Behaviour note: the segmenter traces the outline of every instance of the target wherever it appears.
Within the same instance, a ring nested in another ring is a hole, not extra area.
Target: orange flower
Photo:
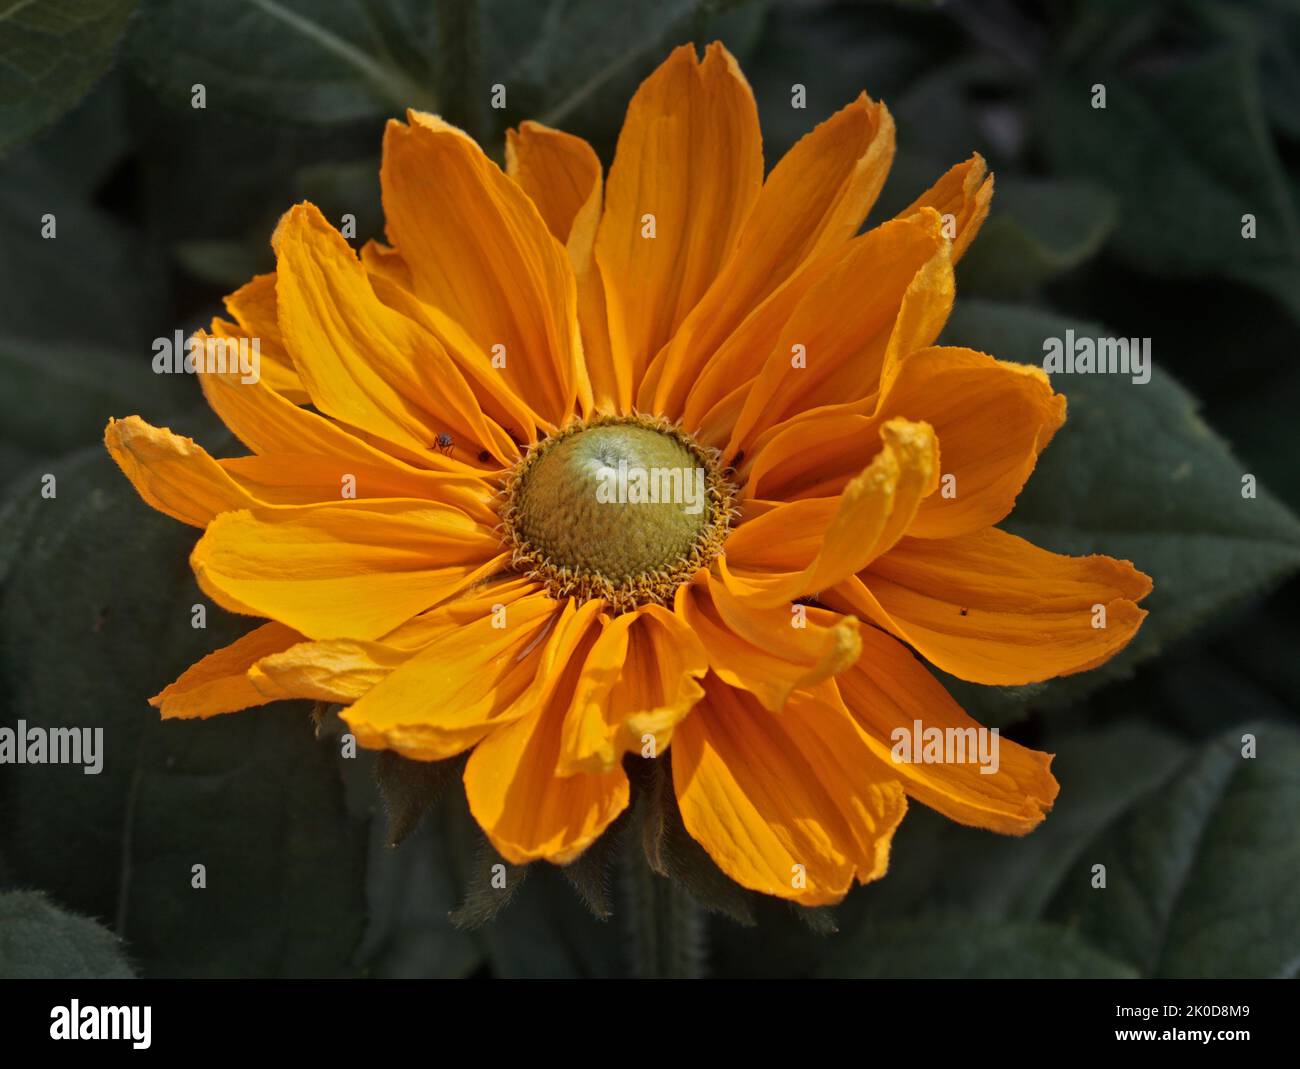
[[[1066,412],[1041,370],[934,343],[954,301],[953,266],[986,217],[993,182],[979,156],[955,167],[897,217],[858,235],[893,158],[893,124],[886,108],[863,95],[804,137],[765,178],[755,100],[731,55],[714,43],[702,59],[679,47],[633,96],[608,179],[585,141],[531,122],[510,133],[505,174],[466,135],[427,113],[388,123],[381,176],[390,245],[367,244],[358,255],[312,204],[291,208],[272,238],[278,266],[234,293],[207,338],[260,340],[261,380],[210,367],[199,372],[206,399],[252,455],[216,461],[194,443],[131,417],[108,425],[107,447],[148,504],[204,531],[191,558],[201,589],[220,606],[269,621],[195,665],[153,699],[164,717],[204,717],[292,697],[336,703],[361,744],[431,761],[473,749],[463,775],[471,812],[510,862],[574,860],[630,803],[624,754],[669,761],[683,824],[735,882],[806,904],[828,903],[883,873],[908,794],[960,822],[1021,835],[1040,823],[1058,791],[1047,756],[1002,739],[995,772],[968,761],[896,761],[898,740],[914,728],[976,728],[917,658],[977,684],[1025,684],[1095,667],[1123,648],[1140,625],[1150,580],[1125,561],[1057,556],[997,529]]]

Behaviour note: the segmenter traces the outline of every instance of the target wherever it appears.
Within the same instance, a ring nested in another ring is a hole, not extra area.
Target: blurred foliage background
[[[491,857],[451,789],[399,850],[387,849],[372,754],[341,760],[336,727],[314,738],[304,706],[273,706],[204,723],[159,723],[145,698],[248,625],[212,609],[206,631],[190,628],[190,606],[202,600],[185,561],[195,534],[142,505],[98,445],[107,417],[134,413],[233,452],[189,377],[151,374],[152,339],[206,324],[226,292],[272,264],[268,238],[282,210],[307,197],[334,219],[355,214],[359,241],[381,234],[377,160],[383,120],[410,105],[436,109],[475,134],[499,160],[504,128],[533,117],[588,137],[608,163],[630,92],[675,43],[722,38],[741,61],[759,100],[768,166],[813,125],[865,90],[889,104],[898,125],[898,159],[875,216],[902,208],[949,166],[979,150],[997,174],[992,216],[958,272],[958,306],[946,337],[1009,359],[1040,362],[1044,338],[1065,332],[1151,338],[1156,372],[1147,386],[1117,376],[1059,377],[1072,417],[1046,455],[1009,526],[1056,550],[1128,556],[1157,579],[1146,626],[1126,654],[1100,671],[1031,689],[953,688],[977,717],[1057,756],[1060,802],[1043,827],[1023,841],[956,827],[915,806],[897,839],[891,874],[831,911],[802,911],[745,895],[709,897],[710,872],[685,873],[708,903],[708,966],[720,976],[1295,976],[1300,969],[1300,616],[1297,431],[1300,408],[1300,1],[889,2],[641,0],[41,0],[0,10],[0,467],[7,487],[0,517],[0,722],[105,727],[106,769],[0,767],[0,974],[502,976],[624,975],[631,937],[600,855],[580,882],[599,919],[558,870],[538,865],[496,917],[482,882]],[[508,87],[504,112],[487,106],[492,83]],[[1240,759],[1243,732],[1257,735],[1259,758]],[[1095,863],[1108,866],[1108,891],[1089,888]],[[194,863],[207,865],[208,889],[190,890]],[[40,497],[42,474],[57,475],[57,498]],[[1258,497],[1242,499],[1242,474],[1258,477]],[[807,109],[791,108],[793,84],[806,86]],[[1106,85],[1106,110],[1090,106],[1096,83]]]

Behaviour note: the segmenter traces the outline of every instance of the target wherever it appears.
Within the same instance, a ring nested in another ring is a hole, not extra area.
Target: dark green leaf
[[[50,341],[67,341],[83,346],[91,338],[93,352],[113,351],[137,362],[138,377],[151,375],[152,339],[181,325],[166,322],[167,288],[161,277],[161,259],[138,234],[86,201],[85,191],[50,162],[25,152],[21,159],[7,165],[0,179],[0,233],[6,253],[0,260],[0,322],[5,336]],[[53,237],[46,237],[46,216],[52,216]]]
[[[0,894],[0,977],[10,980],[59,979],[128,979],[133,976],[119,939],[111,932],[93,920],[59,909],[40,892],[14,891]]]
[[[75,105],[110,64],[113,50],[138,0],[62,0],[58,3],[12,2],[0,11],[0,154],[47,125]]]
[[[385,822],[380,816],[373,820],[367,876],[368,926],[357,957],[367,975],[383,978],[464,977],[481,967],[484,953],[480,936],[455,928],[449,916],[461,899],[461,859],[457,856],[468,817],[460,788],[452,788],[398,850],[389,847]]]
[[[46,888],[62,902],[114,925],[147,975],[297,975],[342,973],[361,933],[365,828],[346,814],[336,748],[314,739],[305,707],[275,706],[203,721],[161,721],[146,700],[193,662],[234,639],[242,626],[209,604],[207,630],[191,628],[191,606],[203,602],[185,559],[197,533],[150,511],[99,447],[73,461],[56,465],[57,497],[28,510],[26,529],[0,603],[0,674],[4,684],[0,720],[7,724],[103,729],[103,769],[87,776],[79,765],[29,765],[9,768],[0,784],[0,809],[20,816],[0,826],[0,848],[19,883]],[[40,496],[36,473],[12,486],[13,494]],[[205,866],[206,889],[194,888],[194,865]]]
[[[0,397],[0,421],[7,440],[41,453],[58,454],[99,438],[110,417],[143,410],[161,411],[179,392],[172,378],[152,374],[148,349],[136,361],[74,343],[43,343],[0,336],[0,377],[6,385]]]
[[[195,84],[206,87],[206,108],[221,112],[232,108],[270,120],[312,123],[334,123],[402,114],[407,106],[436,111],[430,62],[435,31],[432,4],[395,0],[359,5],[348,0],[142,0],[140,16],[126,43],[134,71],[177,107],[191,108]]]
[[[1114,711],[1122,726],[1097,734],[1068,733],[1048,739],[1045,747],[1056,752],[1061,795],[1044,824],[1026,839],[1006,838],[959,826],[927,812],[911,813],[898,837],[888,878],[853,894],[841,908],[844,930],[854,934],[843,959],[874,969],[870,944],[881,930],[925,926],[933,917],[959,919],[975,932],[1019,924],[1050,925],[1135,975],[1177,977],[1292,976],[1300,959],[1300,919],[1294,887],[1300,876],[1300,851],[1293,820],[1300,785],[1300,730],[1275,721],[1234,729],[1194,750],[1167,733],[1128,723],[1157,706],[1129,686],[1103,704]],[[816,954],[798,951],[786,960],[793,970],[812,967]],[[1191,694],[1161,699],[1185,719]],[[1242,736],[1249,731],[1257,740],[1256,758],[1242,757]],[[1105,865],[1106,888],[1093,887],[1094,865]],[[928,947],[910,949],[928,961]]]
[[[929,917],[913,921],[863,926],[849,939],[828,949],[817,974],[823,977],[886,978],[1017,978],[1027,979],[1128,978],[1137,974],[1117,959],[1109,958],[1069,931],[1049,925],[982,921],[960,918]]]
[[[958,292],[996,297],[1021,297],[1055,276],[1079,265],[1096,253],[1114,226],[1115,212],[1113,199],[1098,187],[1085,183],[1007,178],[998,178],[991,214],[960,266]]]
[[[1092,179],[1110,189],[1118,197],[1120,215],[1111,239],[1115,250],[1146,271],[1176,275],[1228,276],[1264,288],[1300,317],[1300,224],[1263,111],[1254,56],[1249,49],[1238,47],[1195,53],[1186,60],[1151,65],[1140,73],[1074,73],[1051,82],[1042,94],[1039,129],[1051,163],[1059,172]],[[1106,85],[1106,108],[1092,108],[1092,84]],[[1257,237],[1243,238],[1243,215],[1255,216]]]
[[[1073,928],[1097,947],[1150,977],[1292,977],[1300,970],[1300,842],[1295,833],[1295,814],[1300,811],[1300,730],[1275,724],[1259,724],[1229,731],[1210,744],[1173,779],[1116,820],[1091,841],[1065,873],[1047,915]],[[1093,865],[1105,865],[1106,888],[1092,887]],[[1243,734],[1255,736],[1256,757],[1243,757]]]
[[[1068,868],[1077,861],[1084,844],[1144,797],[1169,779],[1186,759],[1190,748],[1173,736],[1136,720],[1141,710],[1135,703],[1121,705],[1125,721],[1110,730],[1055,735],[1039,745],[1055,754],[1052,770],[1062,790],[1046,821],[1026,837],[1009,837],[961,826],[921,806],[913,806],[896,838],[888,877],[854,894],[843,909],[846,929],[868,918],[913,916],[922,912],[951,912],[993,920],[1038,919]]]
[[[608,155],[619,131],[628,101],[642,78],[662,59],[671,46],[689,41],[701,0],[625,0],[614,9],[602,0],[552,0],[544,5],[527,0],[487,0],[483,6],[485,56],[483,81],[507,87],[506,109],[493,113],[501,126],[529,119],[581,133]],[[498,26],[506,32],[506,38],[493,42]]]

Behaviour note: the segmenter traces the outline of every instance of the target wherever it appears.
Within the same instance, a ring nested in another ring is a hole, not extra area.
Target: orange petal
[[[1131,640],[1147,613],[1135,605],[1151,591],[1150,579],[1127,562],[1099,555],[1077,558],[1051,553],[998,529],[943,540],[905,538],[861,576],[840,585],[826,600],[835,607],[868,618],[914,647],[928,662],[960,678],[983,684],[1020,685],[1081,671],[1108,660]]]
[[[708,661],[697,637],[681,618],[656,605],[647,605],[607,622],[596,639],[584,665],[563,725],[557,773],[602,772],[613,768],[627,751],[643,751],[648,741],[653,744],[652,757],[667,750],[674,725],[686,716],[704,691],[696,681],[708,671]]]
[[[880,373],[880,392],[887,390],[904,358],[917,350],[931,346],[939,337],[951,312],[955,297],[955,283],[951,246],[946,244],[917,271],[903,296],[886,346]]]
[[[557,427],[572,413],[579,388],[581,351],[576,314],[576,290],[573,272],[562,245],[552,236],[533,201],[491,161],[467,135],[432,115],[409,110],[406,124],[390,120],[385,133],[381,182],[389,235],[410,268],[415,295],[455,321],[481,352],[504,355],[505,365],[493,368],[511,390]]]
[[[850,481],[838,497],[804,500],[778,506],[740,525],[728,540],[725,561],[719,569],[729,589],[759,605],[779,605],[825,589],[858,571],[892,546],[906,531],[921,500],[935,489],[939,461],[937,441],[930,426],[892,419],[879,429],[884,446],[862,473]]]
[[[1006,362],[966,349],[939,347],[916,351],[901,361],[870,416],[861,415],[858,405],[831,406],[789,422],[760,446],[748,467],[745,494],[782,501],[836,493],[859,469],[883,421],[896,418],[922,420],[934,428],[939,440],[942,459],[941,491],[924,500],[907,534],[920,537],[950,537],[986,528],[1008,516],[1042,449],[1065,419],[1065,396],[1054,393],[1044,372],[1031,366]]]
[[[150,700],[150,704],[160,708],[162,718],[204,718],[264,704],[272,699],[254,688],[247,673],[261,658],[278,653],[301,641],[303,635],[278,623],[270,622],[252,630],[231,644],[206,656]]]
[[[274,391],[263,381],[243,383],[237,373],[200,372],[198,377],[207,402],[234,435],[257,454],[308,455],[334,458],[386,470],[390,479],[401,479],[406,488],[401,496],[422,496],[429,469],[473,476],[483,475],[483,470],[429,449],[405,450],[386,442],[378,449],[360,431],[345,428],[307,408],[296,405]]]
[[[150,425],[136,416],[110,421],[104,439],[110,453],[147,503],[175,519],[204,528],[217,513],[261,506],[326,503],[352,498],[400,497],[415,492],[432,501],[454,507],[488,525],[496,524],[495,492],[487,482],[475,475],[427,472],[402,472],[393,462],[370,466],[352,459],[272,455],[216,460],[190,439]]]
[[[952,241],[952,259],[954,263],[959,260],[976,236],[987,216],[993,192],[993,176],[988,171],[984,160],[978,153],[968,160],[953,167],[940,178],[938,182],[898,215],[903,218],[925,207],[931,207],[943,215]]]
[[[376,687],[412,657],[410,651],[397,649],[379,643],[341,639],[301,642],[284,651],[264,658],[249,670],[248,681],[265,700],[300,699],[347,704],[357,701]]]
[[[276,292],[276,273],[259,274],[224,299],[225,306],[238,324],[237,330],[222,322],[219,336],[238,338],[242,336],[259,340],[260,375],[272,389],[296,404],[306,404],[310,398],[299,377],[291,356],[285,347],[280,333]]]
[[[675,415],[681,413],[701,369],[713,363],[725,339],[766,299],[818,258],[834,252],[856,234],[884,183],[894,152],[894,126],[887,109],[864,94],[803,137],[772,169],[738,240],[736,249],[668,349],[655,359],[639,397],[643,408]],[[692,401],[696,411],[703,412],[721,397],[716,391]],[[722,372],[712,380],[720,384],[735,378]]]
[[[923,336],[927,344],[935,338],[950,310],[953,292],[950,265],[938,215],[929,210],[907,219],[887,222],[856,239],[832,270],[811,287],[791,313],[772,348],[767,351],[725,451],[728,456],[749,448],[762,432],[791,417],[820,406],[850,402],[873,395],[879,388],[887,351],[903,312],[907,337]],[[863,280],[868,276],[872,284],[864,289]]]
[[[365,696],[398,669],[435,642],[492,614],[504,623],[506,618],[498,614],[523,598],[538,592],[537,584],[518,576],[484,583],[455,600],[412,619],[375,641],[337,639],[298,643],[282,653],[263,658],[249,670],[249,680],[266,697],[305,699],[350,704]],[[426,717],[430,711],[426,700],[419,704]],[[365,737],[362,745],[383,745]]]
[[[154,508],[182,522],[203,528],[219,513],[248,508],[258,502],[241,486],[200,446],[189,438],[176,435],[166,428],[155,428],[135,415],[122,420],[110,419],[105,431],[105,444],[112,457],[145,501]]]
[[[766,711],[755,698],[708,676],[704,701],[677,727],[671,752],[674,786],[685,827],[727,875],[747,888],[812,906],[839,901],[856,880],[863,884],[885,874],[892,835],[906,811],[906,798],[896,779],[872,756],[848,714],[801,691],[779,715]]]
[[[366,242],[360,250],[360,259],[372,279],[379,278],[406,291],[414,291],[414,281],[409,267],[399,251],[392,247],[372,239]]]
[[[516,130],[506,130],[506,172],[533,201],[551,234],[562,244],[568,243],[580,215],[599,218],[602,177],[600,162],[591,146],[584,139],[528,120]],[[589,242],[594,241],[593,229],[587,236]]]
[[[620,411],[618,398],[631,395],[626,370],[618,368],[612,359],[602,277],[595,260],[595,244],[603,202],[602,170],[596,154],[584,140],[534,122],[524,122],[517,133],[507,132],[507,170],[536,202],[554,236],[565,244],[577,283],[577,311],[584,359],[578,399],[585,417],[594,407],[604,411]]]
[[[236,373],[199,371],[198,378],[206,400],[228,429],[249,448],[258,453],[311,454],[343,457],[356,456],[369,462],[390,463],[414,471],[410,465],[399,465],[390,454],[369,446],[353,433],[316,413],[292,403],[261,381],[244,383]],[[194,335],[202,340],[206,336],[202,330]]]
[[[390,278],[372,275],[371,280],[376,296],[386,305],[420,326],[435,338],[472,387],[484,414],[513,436],[520,446],[537,441],[539,429],[550,431],[555,427],[517,395],[500,367],[493,367],[494,355],[480,347],[461,325],[439,309],[423,301],[411,290],[395,283]]]
[[[608,178],[605,205],[596,240],[596,259],[603,277],[613,358],[633,392],[617,399],[620,410],[629,408],[644,370],[663,345],[668,342],[714,280],[733,248],[763,182],[761,138],[753,94],[733,58],[720,44],[713,43],[698,63],[693,45],[680,46],[640,87],[631,101]],[[654,237],[648,236],[646,216],[653,216]]]
[[[342,714],[363,747],[392,749],[416,760],[439,760],[463,751],[500,726],[526,714],[535,702],[525,695],[546,675],[542,643],[567,634],[570,612],[562,616],[560,603],[537,592],[452,629],[394,670]]]
[[[368,464],[338,457],[269,454],[217,460],[219,467],[259,503],[275,505],[298,505],[333,502],[354,497],[358,499],[408,497],[414,493],[433,502],[457,508],[481,523],[495,525],[498,521],[496,510],[498,491],[487,479],[471,474],[448,472],[402,472],[393,465]]]
[[[833,684],[879,760],[888,764],[909,795],[957,822],[1021,836],[1036,827],[1051,808],[1059,788],[1050,771],[1052,755],[1030,750],[987,730],[969,717],[922,664],[899,642],[875,628],[863,629],[862,652],[858,664],[837,676]],[[945,760],[931,762],[911,760],[926,753],[927,733],[942,739],[947,733],[965,749],[937,751]],[[985,733],[984,754],[997,760],[980,765],[980,733]]]
[[[968,349],[939,347],[916,352],[904,359],[879,404],[876,420],[900,417],[926,421],[936,429],[942,453],[943,491],[925,500],[908,534],[919,537],[946,538],[981,530],[1005,519],[1033,470],[1039,454],[1065,420],[1066,402],[1064,395],[1054,393],[1046,374],[1034,366],[1001,361]]]
[[[837,494],[860,469],[879,441],[878,421],[858,411],[858,406],[844,405],[825,408],[798,420],[792,420],[774,433],[744,461],[740,469],[743,473],[742,499],[747,510],[750,500],[795,501],[810,498],[822,498]]]
[[[521,185],[538,207],[552,234],[565,245],[577,281],[578,315],[588,385],[579,391],[581,403],[586,389],[593,395],[582,414],[588,415],[592,404],[604,411],[614,411],[619,394],[618,373],[611,358],[602,282],[593,254],[603,201],[602,169],[594,150],[583,139],[528,120],[517,131],[507,130],[507,173]]]
[[[731,595],[723,584],[704,573],[694,584],[679,591],[677,611],[704,646],[710,668],[725,684],[752,692],[767,709],[779,713],[796,689],[812,686],[855,663],[860,649],[857,619],[800,605],[755,608]]]
[[[469,456],[484,448],[505,464],[517,457],[518,449],[501,428],[485,418],[473,392],[435,337],[379,300],[364,268],[344,239],[311,204],[299,204],[284,215],[272,239],[278,262],[277,289],[281,330],[302,379],[318,410],[406,449],[430,450],[441,432],[470,445]]]
[[[542,858],[562,864],[572,860],[597,838],[629,803],[629,782],[619,763],[607,771],[558,775],[564,717],[571,703],[596,634],[589,627],[601,603],[589,602],[574,614],[570,633],[580,636],[576,644],[570,643],[548,672],[548,688],[524,716],[494,731],[476,746],[467,763],[464,780],[470,810],[499,853],[512,863],[521,864]]]
[[[313,638],[374,639],[505,565],[497,534],[456,510],[426,501],[390,499],[222,513],[212,521],[191,555],[191,564],[203,591],[228,610],[275,618]]]

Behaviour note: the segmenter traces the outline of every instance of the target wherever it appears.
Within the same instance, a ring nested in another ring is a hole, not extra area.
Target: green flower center
[[[717,456],[668,423],[641,417],[604,418],[571,426],[534,446],[508,478],[502,515],[515,567],[544,583],[553,597],[605,598],[617,612],[650,602],[669,604],[677,588],[720,552],[731,517],[731,490],[719,473]]]

